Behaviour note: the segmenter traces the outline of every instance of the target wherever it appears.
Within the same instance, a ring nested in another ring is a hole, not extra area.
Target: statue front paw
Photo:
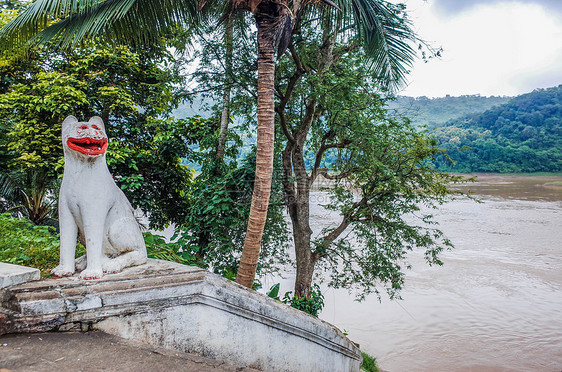
[[[103,263],[103,272],[108,274],[117,273],[121,271],[122,269],[122,265],[116,260],[115,260],[110,259]]]
[[[79,276],[79,279],[86,280],[92,280],[99,279],[103,277],[103,271],[100,269],[95,269],[85,268],[87,269],[83,270]]]
[[[51,274],[56,277],[65,277],[72,276],[74,273],[74,269],[68,267],[64,267],[64,266],[59,265],[57,266],[51,270]]]

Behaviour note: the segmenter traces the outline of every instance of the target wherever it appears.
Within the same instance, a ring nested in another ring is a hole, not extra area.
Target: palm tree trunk
[[[216,151],[216,159],[223,159],[224,155],[224,150],[230,117],[230,101],[232,78],[233,41],[233,22],[230,17],[226,20],[225,31],[225,77],[221,118],[219,136]]]
[[[252,286],[255,276],[263,232],[266,220],[271,188],[273,168],[274,146],[274,76],[275,72],[274,49],[274,42],[271,36],[270,27],[271,17],[263,16],[258,12],[256,18],[258,33],[258,120],[257,135],[256,168],[254,187],[246,236],[236,281],[240,284],[248,287]]]

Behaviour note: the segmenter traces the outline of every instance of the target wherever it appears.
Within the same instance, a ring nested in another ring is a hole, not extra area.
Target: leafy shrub
[[[319,286],[315,283],[310,293],[310,298],[304,297],[292,296],[292,291],[284,293],[283,299],[280,299],[279,292],[280,284],[276,283],[267,293],[267,296],[282,302],[302,311],[314,316],[317,317],[319,312],[321,311],[324,306],[324,297],[321,292]]]
[[[282,301],[281,300],[279,296],[280,284],[278,283],[274,285],[270,288],[270,290],[265,294],[269,297],[274,299],[278,301]]]
[[[59,236],[53,227],[35,225],[25,217],[20,219],[12,217],[9,213],[0,214],[0,243],[0,261],[14,264],[23,265],[40,269],[43,276],[49,275],[49,271],[59,264],[59,246],[60,248]],[[83,248],[81,252],[83,255]]]
[[[209,269],[209,263],[205,262],[202,258],[198,256],[199,247],[193,244],[192,237],[184,235],[178,228],[170,239],[173,242],[167,243],[164,237],[148,232],[143,233],[144,238],[147,250],[147,254],[149,258],[161,259],[187,265],[196,266],[206,269]],[[213,271],[231,281],[235,281],[237,268],[228,266],[222,267],[213,267]],[[257,290],[261,288],[261,282],[256,278],[251,288]]]
[[[188,265],[195,265],[196,257],[192,255],[190,250],[184,249],[186,244],[190,244],[181,236],[179,236],[179,231],[176,231],[172,237],[172,242],[168,243],[166,242],[165,238],[159,235],[148,232],[144,232],[143,235],[147,251],[148,258],[152,258],[175,262]]]
[[[368,372],[379,372],[379,370],[375,358],[364,352],[360,352],[363,358],[363,362],[361,368],[361,370]]]

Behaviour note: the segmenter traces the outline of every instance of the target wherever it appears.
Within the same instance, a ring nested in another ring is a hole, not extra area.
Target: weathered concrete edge
[[[19,284],[25,283],[31,281],[35,281],[40,279],[40,270],[35,268],[18,265],[2,262],[0,262],[0,289]]]
[[[232,314],[246,318],[308,340],[328,349],[345,355],[351,358],[359,360],[358,354],[354,353],[344,346],[307,330],[300,329],[292,324],[274,318],[251,312],[243,308],[203,294],[194,294],[187,296],[177,297],[171,301],[167,299],[155,300],[139,305],[135,313],[145,313],[160,308],[196,304],[204,305],[228,312]],[[41,332],[57,330],[67,331],[72,330],[80,330],[87,331],[96,323],[113,316],[122,316],[124,305],[105,305],[103,315],[96,309],[91,309],[87,311],[69,311],[21,316],[15,312],[0,308],[0,319],[3,313],[4,317],[15,319],[9,327],[3,328],[0,320],[0,335],[7,333]]]
[[[12,290],[25,299],[32,291],[34,287],[49,288],[52,293],[40,292],[44,299],[32,300],[23,304],[21,309],[0,309],[0,333],[31,332],[55,330],[87,330],[94,324],[107,318],[131,313],[131,304],[135,304],[134,314],[152,311],[156,308],[193,304],[195,303],[216,308],[245,318],[313,342],[327,349],[344,355],[349,358],[360,360],[360,353],[357,347],[338,330],[330,324],[291,308],[264,295],[247,289],[223,278],[199,269],[187,273],[183,272],[178,274],[164,274],[163,277],[176,276],[184,276],[181,284],[170,284],[169,287],[184,294],[172,298],[164,296],[147,301],[143,299],[148,292],[156,293],[151,286],[126,290],[108,291],[96,291],[92,288],[102,289],[105,284],[111,286],[112,281],[87,283],[87,290],[80,295],[66,296],[61,286],[56,285],[60,280],[54,283],[35,283],[16,287]],[[248,310],[246,306],[239,306],[225,295],[225,287],[230,291],[236,292],[247,300],[269,301],[268,306],[284,308],[282,313],[291,312],[287,320]],[[291,317],[306,318],[304,324],[313,323],[322,323],[324,330],[327,326],[333,332],[323,335],[312,332],[313,327],[306,329],[297,326]],[[137,292],[140,298],[134,301],[120,302],[115,298],[111,301],[105,301],[121,293],[130,295],[130,291]],[[97,306],[80,310],[81,305],[88,299],[99,299]],[[213,293],[203,293],[206,288],[213,288]],[[123,283],[133,279],[124,278],[117,281]],[[76,283],[67,283],[69,288],[76,287]],[[192,276],[191,280],[187,281],[185,275]],[[204,281],[211,286],[203,286]]]
[[[358,360],[361,358],[356,355],[347,348],[337,343],[332,341],[325,337],[320,336],[310,331],[301,329],[293,325],[286,322],[280,321],[278,319],[251,312],[243,308],[215,298],[204,295],[193,296],[195,297],[193,303],[197,303],[215,308],[232,313],[232,314],[244,317],[250,320],[256,321],[267,326],[283,331],[308,340],[333,351],[337,352]]]

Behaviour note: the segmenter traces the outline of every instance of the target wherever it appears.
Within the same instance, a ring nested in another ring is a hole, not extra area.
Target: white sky
[[[562,84],[562,0],[402,0],[406,4],[415,28],[421,37],[435,46],[442,46],[444,50],[441,60],[434,59],[427,63],[420,61],[416,62],[410,75],[408,87],[401,91],[400,95],[438,97],[448,94],[455,96],[466,94],[497,95],[507,95],[511,96],[532,91],[533,89],[550,87]]]

